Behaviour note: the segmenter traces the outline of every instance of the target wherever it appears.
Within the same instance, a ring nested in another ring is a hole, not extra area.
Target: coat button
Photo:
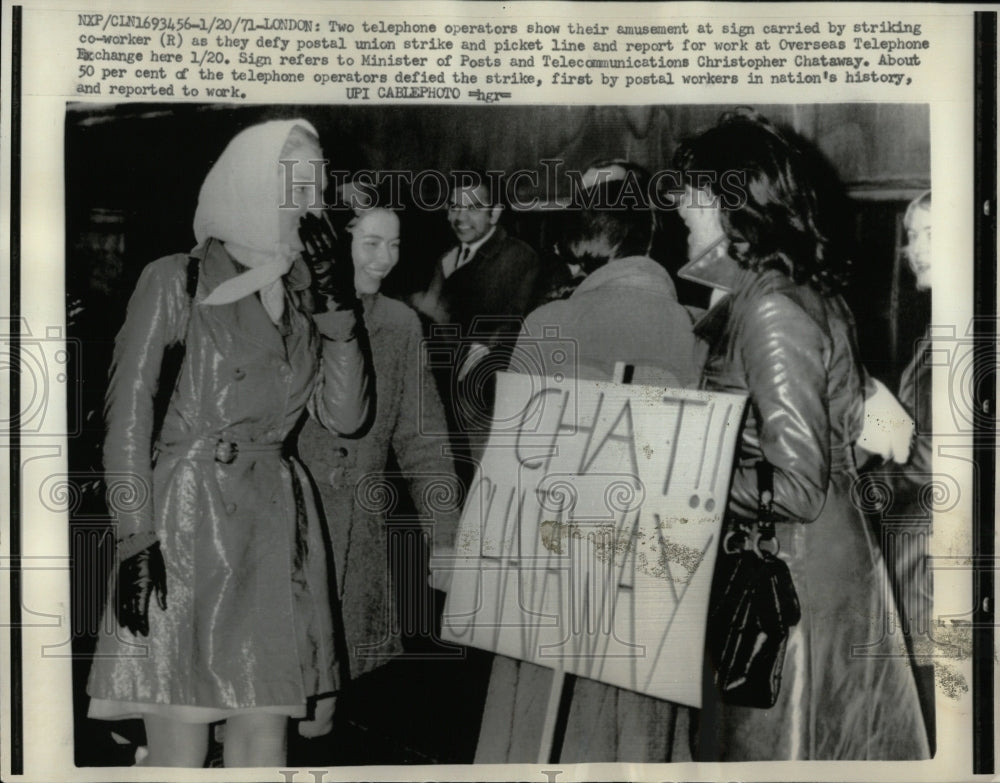
[[[342,458],[346,458],[349,454],[349,450],[345,447],[342,446],[337,449],[337,455]]]
[[[233,370],[233,378],[236,380],[242,380],[246,374],[243,368],[238,367]]]
[[[225,508],[227,514],[231,515],[235,513],[237,509],[237,505],[234,503],[228,503]]]

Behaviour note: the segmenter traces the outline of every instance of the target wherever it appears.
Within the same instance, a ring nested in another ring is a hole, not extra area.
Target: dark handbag
[[[777,556],[778,542],[774,529],[772,466],[763,460],[757,464],[758,488],[758,518],[754,520],[729,518],[713,579],[708,619],[707,646],[714,668],[715,683],[722,700],[727,703],[767,709],[774,705],[778,696],[789,629],[800,621],[801,613],[788,565]]]

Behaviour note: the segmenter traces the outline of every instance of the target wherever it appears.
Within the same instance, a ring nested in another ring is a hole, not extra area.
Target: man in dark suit
[[[436,352],[436,356],[448,355],[447,366],[433,360],[445,398],[450,400],[450,417],[457,445],[464,445],[475,459],[490,428],[495,373],[506,368],[524,318],[534,300],[539,268],[538,256],[528,244],[508,234],[499,223],[503,207],[499,195],[499,181],[480,176],[468,176],[463,180],[456,175],[449,203],[448,220],[458,243],[438,259],[429,288],[413,298],[413,305],[437,326],[432,333],[450,341],[450,349]],[[442,340],[431,338],[436,345]]]

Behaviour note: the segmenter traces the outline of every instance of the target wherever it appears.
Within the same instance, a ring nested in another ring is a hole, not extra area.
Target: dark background
[[[247,106],[130,104],[110,106],[83,104],[67,107],[65,145],[68,337],[84,341],[77,366],[69,368],[80,387],[81,408],[69,413],[81,434],[70,441],[70,468],[76,475],[99,477],[103,400],[112,345],[138,274],[149,261],[194,247],[192,220],[201,183],[217,156],[239,129],[267,119],[303,117],[315,125],[332,168],[346,170],[538,169],[540,159],[562,159],[566,169],[583,170],[594,159],[624,157],[654,170],[668,168],[678,141],[713,124],[726,106],[542,106],[508,107],[406,106]],[[756,105],[765,116],[789,126],[815,145],[848,197],[838,217],[855,265],[846,297],[856,317],[862,357],[870,372],[893,389],[929,317],[929,296],[916,292],[901,252],[901,218],[907,202],[929,186],[930,148],[928,108],[924,105],[882,104]],[[332,743],[293,743],[290,763],[470,763],[489,661],[474,652],[465,661],[420,659],[435,650],[419,620],[411,617],[408,647],[415,659],[385,666],[346,698]],[[114,725],[86,720],[84,685],[111,557],[109,529],[98,484],[83,480],[84,492],[70,519],[74,590],[72,617],[76,659],[75,686],[77,762],[84,765],[128,763],[140,735],[135,721]],[[444,212],[404,211],[400,263],[382,287],[386,294],[401,296],[424,286],[435,260],[453,241]],[[655,255],[673,273],[685,260],[685,231],[675,213],[664,213]],[[551,220],[547,212],[511,210],[503,218],[509,230],[544,252]],[[678,292],[684,304],[704,306],[708,292],[698,285],[679,283]],[[131,742],[119,745],[109,737],[109,726]]]

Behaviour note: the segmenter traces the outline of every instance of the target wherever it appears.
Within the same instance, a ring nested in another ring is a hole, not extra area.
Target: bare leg
[[[188,723],[154,715],[145,715],[144,718],[149,754],[142,764],[146,766],[181,767],[200,768],[204,766],[208,747],[208,725],[203,723]]]
[[[227,720],[223,755],[224,767],[280,766],[286,764],[286,746],[287,716],[257,712],[233,716]]]

